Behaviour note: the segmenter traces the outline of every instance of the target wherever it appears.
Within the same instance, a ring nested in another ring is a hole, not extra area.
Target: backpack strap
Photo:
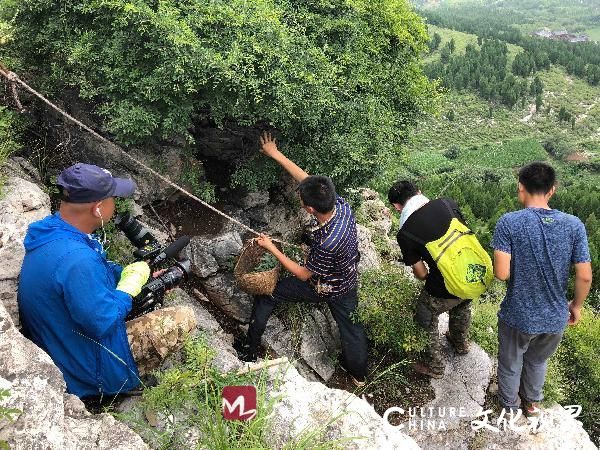
[[[419,244],[425,246],[426,244],[426,242],[413,234],[409,232],[402,229],[400,229],[400,233],[404,234],[405,236]]]
[[[457,215],[447,199],[445,198],[441,199],[441,200],[444,205],[452,218],[458,218]]]

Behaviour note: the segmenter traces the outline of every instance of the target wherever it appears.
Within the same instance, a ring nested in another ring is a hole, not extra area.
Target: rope
[[[0,64],[0,74],[6,78],[11,84],[17,83],[50,107],[64,116],[80,127],[87,131],[99,140],[117,149],[127,158],[167,184],[196,201],[244,229],[258,236],[260,233],[209,204],[170,180],[156,171],[127,153],[124,149],[98,133],[60,108],[19,78],[17,74],[8,70],[7,68]],[[300,246],[278,239],[272,238],[272,241],[277,242],[292,247],[301,248]]]

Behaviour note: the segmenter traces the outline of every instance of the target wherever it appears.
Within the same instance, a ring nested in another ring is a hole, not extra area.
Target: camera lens
[[[144,227],[141,223],[136,220],[127,213],[120,214],[115,217],[115,225],[121,230],[122,230],[135,247],[141,248],[149,244],[153,244],[157,242],[155,238],[151,234],[149,230]]]

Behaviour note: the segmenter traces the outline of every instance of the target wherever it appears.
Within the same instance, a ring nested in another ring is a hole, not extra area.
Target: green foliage
[[[19,136],[22,129],[22,124],[18,119],[17,115],[9,110],[5,106],[0,106],[0,167],[3,165],[8,157],[19,148]],[[1,192],[4,181],[0,175],[0,192]]]
[[[191,188],[191,192],[207,203],[215,203],[216,201],[215,185],[203,179],[202,172],[197,168],[192,165],[186,165],[181,174],[181,180],[184,184],[188,184]]]
[[[373,270],[365,272],[360,276],[359,304],[357,311],[358,320],[363,323],[370,338],[374,343],[389,349],[401,355],[414,353],[422,351],[427,343],[427,336],[424,330],[413,321],[414,303],[419,293],[420,285],[407,276],[402,268],[386,263],[380,270]]]
[[[10,422],[14,421],[14,416],[21,414],[22,412],[21,410],[14,408],[8,408],[0,405],[0,420],[6,419]],[[6,398],[10,397],[10,391],[7,389],[0,389],[0,402]],[[9,450],[10,448],[9,444],[5,440],[0,439],[0,449],[5,450]]]
[[[331,175],[340,186],[358,185],[379,171],[396,152],[411,125],[437,106],[438,90],[422,73],[419,58],[429,41],[424,24],[406,0],[319,0],[298,3],[287,0],[176,1],[112,0],[76,1],[61,4],[48,0],[27,0],[3,4],[0,16],[10,20],[15,33],[2,54],[20,57],[36,85],[57,91],[66,86],[77,87],[80,96],[96,106],[106,128],[125,144],[187,133],[198,119],[206,119],[218,127],[233,123],[244,126],[275,127],[285,138],[284,152],[309,172]],[[251,185],[256,184],[252,159],[241,164],[253,170],[236,179]]]
[[[278,260],[269,252],[265,252],[261,258],[258,265],[254,270],[256,272],[268,271],[274,268],[278,265]]]
[[[597,438],[600,434],[600,364],[598,364],[598,342],[600,342],[600,315],[584,309],[581,321],[575,326],[568,326],[557,354],[553,358],[557,359],[560,364],[558,372],[565,382],[564,386],[570,386],[564,396],[570,404],[578,404],[582,406],[582,419],[588,431]],[[549,384],[546,388],[558,385],[556,381],[551,379]]]
[[[105,248],[109,260],[114,261],[120,264],[125,265],[134,262],[133,252],[136,250],[124,234],[118,229],[112,220],[104,224],[104,229],[101,229],[96,232],[102,239],[105,233],[108,244]],[[115,214],[131,213],[133,210],[133,202],[131,199],[115,198]]]
[[[470,328],[470,338],[483,348],[486,352],[492,356],[497,356],[498,350],[498,321],[497,314],[499,306],[505,292],[504,283],[495,281],[487,292],[479,298],[472,301],[472,320]]]
[[[6,419],[9,421],[14,421],[14,416],[22,413],[22,411],[18,409],[14,408],[7,408],[0,405],[0,419]],[[10,397],[10,391],[7,389],[0,389],[0,401]]]

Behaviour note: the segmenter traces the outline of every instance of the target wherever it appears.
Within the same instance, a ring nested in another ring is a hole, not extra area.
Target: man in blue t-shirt
[[[555,191],[556,177],[554,169],[545,163],[536,162],[522,168],[519,173],[518,198],[525,208],[502,216],[497,223],[493,239],[495,275],[499,280],[508,280],[507,293],[500,307],[498,326],[499,349],[498,354],[498,393],[501,406],[508,410],[516,410],[519,406],[519,396],[524,414],[528,416],[539,416],[538,404],[543,398],[543,388],[548,360],[557,348],[567,324],[574,325],[580,320],[583,303],[590,290],[592,277],[591,262],[584,225],[578,218],[549,207],[548,203]],[[575,283],[573,299],[568,303],[566,296],[571,265],[575,267]]]

